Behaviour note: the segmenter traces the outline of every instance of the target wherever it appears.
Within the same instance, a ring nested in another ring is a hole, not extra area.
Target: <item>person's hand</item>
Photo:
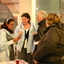
[[[14,42],[17,42],[20,38],[21,40],[21,36],[17,36],[19,37],[13,39]]]
[[[38,64],[38,61],[34,60],[33,60],[35,64]]]
[[[22,31],[19,31],[18,35],[19,34],[20,37],[23,33]]]
[[[31,55],[35,54],[33,53],[35,52],[31,52]]]
[[[32,35],[38,34],[36,33],[38,32],[33,32],[33,34]]]

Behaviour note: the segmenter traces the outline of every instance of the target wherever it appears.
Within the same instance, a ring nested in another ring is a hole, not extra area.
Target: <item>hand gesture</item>
[[[36,33],[38,32],[33,32],[33,34],[32,35],[38,34]]]
[[[17,36],[19,37],[13,39],[14,42],[17,42],[20,38],[21,40],[21,36]]]
[[[19,34],[20,37],[23,33],[22,31],[19,31],[18,35]]]
[[[33,60],[35,64],[38,64],[38,61],[34,60]]]

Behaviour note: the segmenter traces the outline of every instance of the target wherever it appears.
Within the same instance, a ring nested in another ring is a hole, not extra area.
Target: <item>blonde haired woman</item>
[[[64,50],[64,24],[61,21],[60,17],[56,14],[55,13],[52,13],[47,16],[47,18],[46,18],[46,26],[48,27],[44,30],[44,35],[39,43],[37,51],[35,52],[35,54],[34,54],[34,61],[36,63],[40,62],[40,63],[45,63],[45,64],[62,64],[63,59],[62,58],[63,58],[64,52],[63,50]],[[62,60],[61,59],[62,59]]]

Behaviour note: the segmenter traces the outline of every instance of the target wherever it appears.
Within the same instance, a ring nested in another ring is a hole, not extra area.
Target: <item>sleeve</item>
[[[13,40],[7,41],[6,34],[3,30],[0,34],[0,48],[1,50],[5,50],[8,46],[14,43]]]
[[[38,33],[34,35],[33,38],[35,41],[39,41],[40,39],[39,35],[38,34]]]
[[[59,36],[56,30],[52,29],[49,29],[49,30],[41,40],[39,43],[40,44],[41,42],[41,44],[38,48],[33,57],[36,61],[38,61],[42,59],[48,55],[53,53],[53,52],[57,46],[57,45],[59,41]]]
[[[33,39],[31,39],[33,43],[32,46],[32,52],[34,52],[35,47],[34,43],[34,39],[32,38]],[[33,26],[33,28],[31,32],[33,32],[31,33],[37,32],[36,27],[35,28],[34,24],[32,24]],[[33,37],[33,35],[31,36]]]
[[[33,45],[32,52],[34,52],[35,47],[34,43]]]
[[[35,31],[38,33],[34,35],[33,38],[35,41],[39,41],[40,39],[39,35],[37,34],[39,34],[37,29],[36,28],[35,26]]]

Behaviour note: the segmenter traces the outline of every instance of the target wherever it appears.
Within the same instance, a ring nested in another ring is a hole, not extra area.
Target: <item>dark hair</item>
[[[8,28],[7,25],[7,24],[11,24],[9,23],[13,21],[14,23],[14,20],[12,19],[6,19],[2,25],[1,26],[1,30],[3,28],[10,32],[11,33],[13,33],[13,31]]]
[[[30,23],[31,18],[29,14],[28,13],[24,13],[20,16],[23,17],[25,17],[29,19],[28,23]]]

